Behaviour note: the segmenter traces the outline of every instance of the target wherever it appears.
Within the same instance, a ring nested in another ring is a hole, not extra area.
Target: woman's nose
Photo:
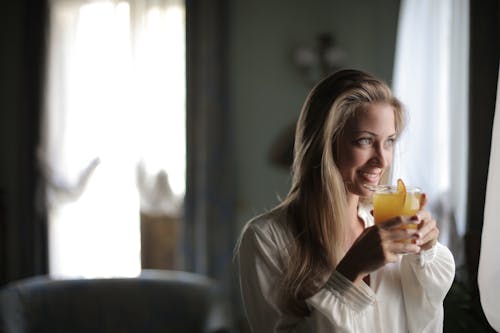
[[[389,152],[386,151],[383,146],[379,145],[378,145],[374,147],[373,157],[372,160],[375,166],[382,168],[385,168],[389,162],[389,155],[388,157]]]

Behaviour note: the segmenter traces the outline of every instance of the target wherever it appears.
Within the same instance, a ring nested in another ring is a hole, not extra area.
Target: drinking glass
[[[378,185],[376,186],[372,186],[373,194],[373,209],[375,221],[376,224],[384,222],[397,216],[411,216],[417,213],[420,208],[420,204],[422,191],[418,186],[406,186],[406,190],[402,190],[396,186],[390,185]],[[417,224],[407,224],[405,228],[416,228]]]

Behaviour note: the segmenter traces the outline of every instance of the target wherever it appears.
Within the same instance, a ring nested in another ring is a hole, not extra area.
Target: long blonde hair
[[[316,293],[344,255],[346,250],[346,188],[336,164],[335,160],[342,157],[336,155],[337,140],[342,133],[347,122],[359,110],[363,109],[368,103],[381,102],[388,103],[394,107],[396,133],[400,133],[404,126],[404,116],[401,104],[392,94],[391,90],[386,84],[369,74],[356,70],[342,70],[325,78],[314,87],[308,96],[301,111],[296,130],[291,189],[286,197],[277,208],[285,212],[294,240],[291,249],[290,262],[286,265],[282,283],[282,302],[286,310],[295,315],[305,315],[309,314],[304,300]]]

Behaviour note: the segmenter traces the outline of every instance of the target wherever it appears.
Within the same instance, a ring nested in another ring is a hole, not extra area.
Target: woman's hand
[[[436,243],[438,239],[439,234],[439,230],[436,222],[428,211],[424,210],[427,200],[425,194],[422,194],[421,199],[420,211],[416,214],[415,218],[417,219],[418,227],[418,237],[415,242],[416,244],[420,246],[422,250],[427,250],[433,247]]]
[[[403,228],[406,224],[413,224],[418,223],[418,219],[426,216],[422,211],[420,216],[404,217],[400,216],[370,227],[365,229],[352,245],[343,258],[337,266],[336,270],[347,278],[355,283],[359,282],[363,277],[388,263],[397,261],[400,254],[417,253],[422,249],[416,242],[409,242],[406,240],[416,240],[419,235],[431,225],[427,223],[424,230],[419,229]]]

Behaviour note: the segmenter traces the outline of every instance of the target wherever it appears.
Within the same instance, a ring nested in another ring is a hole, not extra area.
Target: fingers
[[[432,229],[436,228],[436,221],[429,215],[431,214],[426,214],[426,215],[420,218],[420,222],[418,225],[418,231],[421,237],[422,238],[429,233]]]
[[[400,218],[383,225],[374,225],[365,229],[352,245],[342,260],[343,263],[352,269],[353,267],[356,272],[356,276],[369,273],[383,266],[388,263],[398,261],[401,254],[418,253],[422,248],[414,242],[408,240],[416,241],[419,233],[418,229],[401,228],[409,219],[404,220]]]
[[[436,220],[432,216],[429,211],[421,210],[415,215],[418,221],[418,239],[414,242],[418,245],[420,245],[423,250],[429,249],[436,244],[439,235],[439,231]]]
[[[410,228],[402,226],[400,226],[400,227],[387,230],[381,230],[381,234],[382,234],[381,238],[384,240],[387,240],[400,242],[410,240],[415,240],[419,238],[420,237],[419,230],[416,228]]]
[[[381,223],[378,224],[379,227],[385,230],[404,227],[410,225],[417,225],[419,222],[420,217],[416,215],[414,216],[398,216]]]
[[[436,244],[439,236],[439,230],[436,222],[433,218],[428,220],[423,220],[421,224],[419,225],[419,229],[418,233],[420,237],[416,242],[416,244],[421,246],[425,250],[429,249]]]
[[[407,218],[403,216],[397,216],[381,223],[376,224],[383,230],[388,230],[395,227],[400,226],[404,224]]]
[[[423,250],[426,250],[432,248],[437,242],[437,241],[439,234],[439,230],[437,227],[433,229],[423,237],[421,239],[417,240],[416,244],[421,246]]]
[[[383,247],[384,262],[386,263],[393,262],[397,262],[399,255],[412,253],[415,254],[419,253],[421,251],[421,247],[413,243],[409,242],[404,242],[400,240],[396,240],[392,241],[388,241],[382,243]]]
[[[422,193],[420,199],[420,209],[418,210],[423,210],[427,203],[427,197],[425,193]]]

